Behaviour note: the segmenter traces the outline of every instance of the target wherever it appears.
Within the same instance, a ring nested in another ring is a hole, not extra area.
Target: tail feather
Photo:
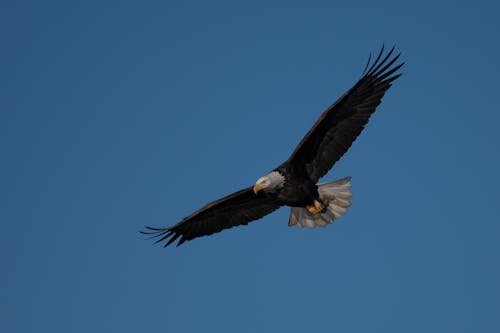
[[[334,220],[339,218],[347,212],[347,208],[351,205],[350,199],[352,198],[351,185],[351,177],[347,177],[336,181],[322,184],[318,184],[318,190],[320,199],[326,206],[325,212],[313,215],[306,208],[300,207],[292,207],[289,220],[289,226],[294,226],[310,228],[314,228],[318,226],[323,227],[334,222]]]

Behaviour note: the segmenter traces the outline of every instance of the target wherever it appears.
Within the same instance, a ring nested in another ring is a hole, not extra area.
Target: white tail
[[[334,222],[335,219],[337,219],[346,213],[347,209],[351,204],[349,199],[352,197],[351,186],[351,177],[347,177],[336,181],[322,184],[318,184],[318,190],[320,199],[326,206],[326,212],[313,215],[306,208],[298,207],[292,207],[289,220],[289,226],[293,226],[296,225],[300,227],[315,228],[317,225],[323,227]]]

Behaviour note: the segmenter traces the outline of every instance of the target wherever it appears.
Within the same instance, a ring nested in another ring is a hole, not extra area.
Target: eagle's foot
[[[310,214],[315,215],[321,213],[322,213],[326,210],[326,206],[322,203],[319,201],[315,199],[313,203],[313,205],[307,205],[306,208]]]

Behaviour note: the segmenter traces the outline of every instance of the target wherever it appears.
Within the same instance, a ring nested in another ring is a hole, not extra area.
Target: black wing
[[[394,47],[382,58],[384,49],[383,46],[375,61],[370,65],[370,57],[362,77],[353,87],[323,113],[311,129],[302,140],[287,162],[293,167],[304,166],[311,179],[315,182],[327,173],[336,161],[340,159],[361,132],[368,121],[370,116],[375,110],[387,90],[391,87],[391,83],[400,76],[396,71],[402,67],[404,63],[394,65],[401,54],[392,57]]]
[[[142,231],[143,234],[149,234],[159,238],[156,243],[166,241],[165,247],[169,245],[180,237],[177,246],[189,240],[199,237],[213,234],[232,227],[242,225],[246,225],[250,222],[261,218],[277,209],[281,206],[273,196],[260,192],[256,195],[251,187],[239,191],[206,205],[202,208],[184,219],[175,225],[170,227],[158,228],[146,227],[149,231]]]

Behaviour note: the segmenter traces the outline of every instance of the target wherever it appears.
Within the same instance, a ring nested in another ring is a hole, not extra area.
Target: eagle
[[[373,62],[370,55],[360,79],[343,95],[334,103],[324,111],[287,160],[269,173],[259,178],[254,185],[207,204],[173,226],[156,228],[145,226],[146,230],[140,232],[156,239],[156,243],[165,242],[164,248],[178,240],[177,246],[196,238],[213,234],[229,228],[247,224],[263,217],[284,206],[292,207],[287,225],[310,228],[327,226],[346,213],[347,208],[351,205],[351,178],[347,177],[336,181],[323,183],[317,183],[346,152],[363,129],[392,84],[402,74],[398,71],[405,63],[397,63],[401,53],[394,54],[395,46],[385,54],[383,45]]]

